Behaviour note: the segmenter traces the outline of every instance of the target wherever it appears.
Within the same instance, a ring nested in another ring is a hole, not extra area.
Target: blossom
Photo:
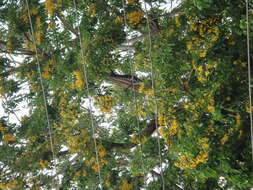
[[[215,107],[210,105],[208,105],[207,108],[208,111],[212,113],[213,112],[215,111]]]
[[[88,12],[92,17],[96,16],[96,9],[97,5],[94,3],[92,3],[89,7]]]
[[[136,2],[136,0],[127,0],[128,4],[130,5],[134,5]]]
[[[3,140],[5,140],[3,141],[7,143],[11,142],[16,141],[16,137],[9,133],[5,134]]]
[[[229,135],[224,135],[224,136],[220,141],[223,146],[226,142],[227,142],[229,137],[227,136]]]
[[[133,189],[133,185],[126,180],[123,180],[123,182],[121,186],[118,188],[121,190],[132,190]]]
[[[49,164],[49,162],[45,160],[40,160],[39,163],[42,168],[47,168]]]
[[[52,17],[54,13],[54,11],[57,7],[58,6],[51,1],[53,0],[46,0],[45,3],[45,8],[49,15],[50,16]]]
[[[74,84],[76,88],[82,88],[84,86],[84,82],[82,73],[79,71],[74,71],[73,74],[74,72],[75,79],[76,79]]]
[[[144,14],[142,11],[136,11],[129,13],[128,15],[127,13],[127,18],[130,25],[135,25],[139,24]]]

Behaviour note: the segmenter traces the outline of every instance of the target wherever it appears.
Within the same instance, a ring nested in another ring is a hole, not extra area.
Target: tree
[[[95,0],[77,1],[64,0],[28,1],[29,13],[26,1],[3,0],[0,4],[1,37],[0,42],[0,90],[4,111],[8,114],[14,114],[19,103],[26,101],[29,107],[29,114],[21,118],[19,122],[13,122],[5,116],[1,117],[0,132],[0,162],[1,172],[0,189],[52,189],[56,187],[60,189],[99,189],[99,173],[101,176],[103,189],[137,190],[142,188],[149,189],[162,189],[162,176],[166,189],[246,189],[253,186],[250,135],[248,83],[247,78],[246,30],[245,1],[219,0],[190,0],[179,2],[177,6],[171,9],[163,9],[164,5],[168,6],[168,2],[161,0],[145,0],[147,11],[142,1],[136,0],[119,1],[115,0]],[[250,8],[250,26],[252,31],[253,14]],[[42,80],[46,101],[45,107],[43,91],[40,79]],[[41,70],[41,77],[38,71],[38,63]],[[49,119],[48,121],[45,112],[47,108]],[[50,121],[51,133],[47,130]],[[31,29],[31,22],[34,30],[34,37]],[[92,107],[87,106],[90,99]],[[156,142],[160,141],[160,150]],[[92,120],[94,125],[95,135],[92,126]],[[24,87],[30,89],[24,92]]]

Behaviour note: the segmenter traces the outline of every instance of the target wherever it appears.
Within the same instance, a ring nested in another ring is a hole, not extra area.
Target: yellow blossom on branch
[[[224,135],[224,136],[220,141],[223,146],[226,142],[227,142],[229,137],[227,136],[229,135]]]
[[[137,25],[139,24],[141,20],[144,15],[144,12],[142,11],[136,11],[132,12],[128,14],[127,13],[127,18],[130,25]]]
[[[127,0],[128,4],[130,5],[134,5],[136,2],[136,0]]]
[[[16,141],[16,137],[9,133],[8,133],[4,135],[3,141],[6,143],[7,143],[11,142]]]
[[[57,7],[57,5],[52,1],[54,0],[46,0],[45,3],[45,8],[51,18],[53,16],[54,12]]]
[[[119,188],[121,190],[132,190],[133,189],[133,185],[126,180],[125,179]]]
[[[95,3],[92,3],[89,7],[88,12],[92,17],[96,16],[96,7],[97,7]]]
[[[74,71],[73,73],[75,77],[76,80],[75,81],[74,86],[77,88],[82,88],[84,85],[84,81],[82,73],[79,71]]]

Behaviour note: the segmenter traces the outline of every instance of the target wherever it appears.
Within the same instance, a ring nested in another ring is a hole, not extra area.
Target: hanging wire
[[[138,138],[140,142],[141,161],[142,172],[144,173],[144,169],[143,152],[142,143],[141,139],[142,135],[141,134],[141,130],[139,121],[138,104],[136,96],[135,88],[134,83],[134,76],[135,72],[134,65],[132,58],[130,58],[131,68],[131,73],[132,79],[131,77],[132,85],[132,89],[134,101],[135,107],[136,113],[137,111],[136,120],[138,131]],[[127,29],[127,22],[126,15],[125,4],[124,0],[122,0],[123,11],[124,19],[124,25]],[[130,51],[128,48],[126,53],[128,57],[129,55],[130,57]],[[127,39],[126,37],[127,41],[127,46],[129,46],[130,45],[128,37]]]
[[[38,52],[35,39],[34,30],[32,23],[30,11],[28,0],[26,0],[26,4],[28,12],[29,19],[31,32],[32,36],[32,41],[35,48],[37,68],[39,75],[40,83],[42,90],[43,97],[45,110],[47,123],[49,133],[50,143],[51,150],[53,158],[54,161],[55,159],[55,154],[53,144],[52,135],[52,131],[49,119],[48,111],[47,106],[47,102],[46,98],[45,91],[43,83],[42,75],[40,65],[38,56]]]
[[[250,125],[251,129],[250,127],[251,133],[251,144],[252,158],[252,162],[253,160],[253,125],[252,108],[252,100],[251,83],[251,73],[250,56],[250,47],[249,30],[249,13],[248,8],[249,10],[248,5],[248,0],[246,0],[246,15],[247,31],[247,53],[248,69],[248,82],[249,98],[250,114]]]
[[[53,160],[54,162],[56,159],[56,158],[53,145],[52,132],[51,126],[50,124],[48,111],[47,107],[47,103],[44,86],[43,83],[42,75],[40,65],[38,56],[38,52],[35,39],[34,30],[31,18],[30,10],[28,0],[26,0],[26,4],[28,12],[29,22],[30,22],[30,26],[32,37],[32,41],[35,48],[35,54],[37,66],[37,68],[39,75],[40,83],[42,90],[44,104],[46,117],[48,130],[50,142],[50,146],[52,154]],[[56,184],[55,189],[58,190],[59,188],[59,184],[57,181]],[[58,180],[58,175],[57,178]]]
[[[97,165],[98,169],[99,184],[99,188],[102,190],[103,190],[102,179],[101,175],[99,159],[97,146],[96,135],[94,124],[94,120],[93,116],[91,112],[92,106],[92,102],[90,94],[88,81],[85,63],[85,59],[84,52],[83,44],[82,40],[81,35],[80,25],[78,23],[77,29],[78,27],[78,33],[79,43],[81,50],[81,55],[83,64],[83,69],[85,81],[85,84],[88,97],[89,102],[88,106],[89,108],[89,112],[92,129],[92,134],[95,148],[96,160]],[[76,20],[77,22],[78,18],[76,2],[77,1],[73,0],[74,8],[75,6],[75,12]]]
[[[157,140],[159,155],[160,168],[160,172],[162,183],[162,189],[165,190],[165,184],[163,171],[162,166],[162,161],[161,148],[161,144],[158,129],[158,116],[159,114],[157,97],[156,96],[156,91],[154,75],[154,69],[152,57],[151,55],[152,51],[151,31],[150,26],[150,22],[147,10],[147,6],[145,0],[144,3],[144,7],[147,19],[148,38],[149,42],[149,57],[151,69],[151,78],[152,86],[153,96],[155,103],[155,123],[157,134]]]

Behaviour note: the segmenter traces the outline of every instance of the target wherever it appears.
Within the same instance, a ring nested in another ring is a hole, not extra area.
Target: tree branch
[[[78,36],[78,32],[70,25],[68,24],[66,20],[61,16],[63,15],[59,15],[61,14],[57,12],[56,15],[57,18],[62,22],[63,26],[73,33],[74,35]]]

